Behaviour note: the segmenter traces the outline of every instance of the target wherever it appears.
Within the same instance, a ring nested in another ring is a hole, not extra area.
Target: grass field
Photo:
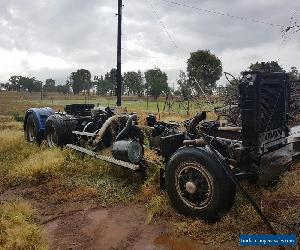
[[[0,203],[0,249],[48,249],[47,235],[43,234],[43,222],[49,214],[60,214],[61,209],[69,209],[73,207],[85,209],[92,207],[113,207],[117,204],[130,204],[136,202],[143,204],[147,210],[146,223],[151,224],[162,223],[167,226],[168,233],[175,237],[186,237],[213,249],[219,249],[223,246],[227,246],[232,249],[238,248],[238,238],[241,233],[257,234],[268,232],[258,216],[245,199],[238,195],[230,213],[217,223],[210,225],[198,220],[189,219],[177,214],[170,205],[167,196],[159,187],[158,167],[161,162],[154,152],[146,150],[147,158],[151,161],[148,179],[144,181],[139,175],[118,167],[113,167],[98,160],[88,157],[83,158],[78,154],[66,149],[50,149],[44,144],[37,146],[26,143],[23,137],[22,123],[18,121],[18,115],[32,105],[37,107],[46,104],[52,105],[49,101],[41,103],[38,99],[18,99],[12,94],[0,93]],[[279,233],[299,233],[300,217],[300,166],[295,165],[292,171],[285,173],[274,187],[266,189],[259,189],[253,185],[243,183],[256,199],[259,205]],[[128,101],[129,109],[139,112],[145,111],[144,106]],[[57,100],[53,101],[53,108],[60,108],[65,104],[76,100]],[[185,115],[165,113],[165,119],[186,119]],[[92,100],[96,103],[100,100]]]
[[[50,106],[62,111],[64,106],[73,103],[88,103],[93,104],[96,106],[107,106],[114,107],[116,102],[116,97],[109,97],[91,96],[89,100],[83,95],[67,96],[56,93],[48,93],[46,97],[41,98],[40,93],[31,93],[5,92],[0,92],[0,113],[5,114],[9,114],[12,112],[17,112],[24,111],[31,106],[38,107]],[[146,97],[142,98],[123,96],[122,106],[127,108],[128,111],[133,112],[159,113],[164,114],[183,116],[187,116],[187,102],[180,102],[179,97],[174,98],[174,100],[170,102],[172,104],[170,109],[165,103],[165,97],[160,97],[157,101],[152,98],[149,99],[148,104]],[[213,109],[213,107],[219,107],[223,105],[221,101],[211,97],[211,103],[208,103],[204,97],[191,101],[189,107],[189,115],[193,115],[200,111],[209,111]]]

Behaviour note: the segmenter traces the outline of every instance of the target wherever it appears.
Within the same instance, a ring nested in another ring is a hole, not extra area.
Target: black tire
[[[74,121],[65,121],[71,117],[69,117],[65,115],[60,114],[56,114],[49,117],[46,122],[46,136],[47,142],[49,147],[62,147],[67,144],[69,143],[73,143],[74,137],[71,132],[76,129],[76,122]]]
[[[221,218],[224,214],[230,210],[234,202],[236,191],[235,185],[229,178],[218,162],[205,149],[199,148],[187,147],[178,150],[171,158],[167,164],[165,176],[166,186],[167,192],[172,204],[177,211],[182,214],[189,217],[196,217],[204,220],[208,222],[214,222]]]
[[[41,143],[43,139],[43,132],[42,134],[39,130],[39,127],[37,119],[33,113],[30,113],[27,117],[24,128],[24,135],[27,142],[32,143],[41,144]]]

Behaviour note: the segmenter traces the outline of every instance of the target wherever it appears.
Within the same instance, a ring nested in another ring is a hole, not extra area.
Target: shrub
[[[12,112],[11,114],[13,117],[15,121],[20,122],[24,122],[24,115],[25,117],[24,112],[16,111]]]

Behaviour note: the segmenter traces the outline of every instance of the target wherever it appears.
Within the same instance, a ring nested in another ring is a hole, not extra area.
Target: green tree
[[[275,61],[272,61],[268,62],[257,62],[253,64],[250,65],[249,68],[252,71],[271,72],[285,72],[282,67],[278,64],[279,63]]]
[[[147,85],[150,91],[150,94],[156,98],[159,96],[163,93],[168,93],[169,91],[168,82],[167,84],[168,78],[165,72],[161,71],[159,68],[156,68],[148,70],[145,73],[146,87]]]
[[[116,68],[112,68],[110,71],[105,74],[105,76],[104,80],[109,81],[109,82],[111,86],[111,90],[109,92],[110,95],[114,95],[116,91],[117,79],[117,70]],[[107,85],[109,85],[108,82]]]
[[[16,91],[20,91],[22,87],[21,85],[20,87],[20,80],[21,76],[19,76],[13,75],[15,76],[11,76],[8,81],[9,86],[9,90]]]
[[[299,81],[300,79],[300,74],[298,69],[296,68],[298,67],[291,67],[291,69],[289,73],[289,76],[291,80],[294,80]]]
[[[114,89],[113,88],[113,84],[109,78],[110,78],[109,76],[110,72],[106,73],[106,80],[103,76],[97,77],[95,77],[95,81],[94,84],[96,85],[97,91],[97,95],[105,95],[113,93]]]
[[[219,58],[217,57],[208,50],[200,50],[191,53],[189,58],[187,62],[187,70],[188,76],[190,83],[193,88],[198,94],[202,93],[200,87],[207,93],[211,93],[216,86],[216,82],[219,80],[222,75],[222,64]]]
[[[117,81],[117,70],[116,68],[112,68],[110,71],[105,74],[105,80],[109,80],[110,81],[115,85]]]
[[[97,95],[113,95],[115,92],[116,83],[117,79],[117,69],[115,68],[113,68],[103,76],[101,75],[100,77],[96,76],[95,79],[94,85],[96,86],[97,90]]]
[[[71,85],[70,86],[70,82],[68,79],[64,85],[57,85],[56,90],[59,94],[60,93],[65,94],[65,95],[70,93]]]
[[[80,69],[75,72],[72,72],[70,76],[73,92],[75,94],[77,94],[84,90],[85,92],[87,91],[89,95],[89,91],[91,87],[91,74],[89,70],[84,69]]]
[[[20,87],[25,91],[32,92],[36,92],[41,91],[42,87],[42,82],[38,80],[33,77],[28,77],[20,76],[19,80],[18,82]]]
[[[32,92],[41,91],[42,87],[42,82],[38,80],[34,77],[18,76],[11,76],[7,84],[7,88],[8,90],[19,91],[23,90],[24,91]]]
[[[124,92],[125,92],[129,95],[135,95],[142,96],[142,95],[144,91],[144,85],[143,81],[142,72],[140,71],[136,72],[134,71],[130,71],[125,73],[124,72],[123,82],[124,88]]]
[[[7,83],[0,83],[0,89],[2,90],[9,91],[9,84]]]
[[[180,71],[179,78],[177,80],[178,88],[178,92],[176,92],[182,96],[184,100],[189,100],[192,94],[192,90],[190,84],[190,83],[186,74],[184,71]]]
[[[51,79],[46,79],[46,82],[44,86],[44,91],[47,92],[54,92],[56,89],[55,84],[56,84],[55,80]]]

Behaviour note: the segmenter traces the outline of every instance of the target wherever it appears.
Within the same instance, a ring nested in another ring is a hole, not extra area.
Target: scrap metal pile
[[[290,86],[287,73],[279,73],[245,72],[239,84],[240,99],[237,107],[239,122],[228,124],[206,120],[206,112],[200,112],[194,117],[184,122],[184,131],[179,130],[178,124],[161,122],[153,115],[148,115],[146,127],[151,131],[146,141],[142,126],[138,124],[137,114],[119,113],[111,108],[95,108],[94,105],[78,104],[66,106],[64,113],[58,113],[49,108],[35,109],[29,109],[25,115],[24,130],[26,138],[29,142],[41,143],[45,138],[50,146],[66,146],[80,152],[132,170],[146,172],[148,165],[143,153],[146,146],[155,150],[163,158],[165,165],[161,170],[161,186],[165,186],[171,201],[177,211],[187,216],[198,217],[208,221],[213,221],[222,217],[231,208],[235,198],[236,187],[240,188],[236,180],[241,178],[254,181],[259,185],[267,184],[285,170],[290,167],[293,159],[297,154],[294,147],[298,141],[298,126],[289,130],[290,96]],[[101,153],[104,148],[111,148],[111,157]]]

